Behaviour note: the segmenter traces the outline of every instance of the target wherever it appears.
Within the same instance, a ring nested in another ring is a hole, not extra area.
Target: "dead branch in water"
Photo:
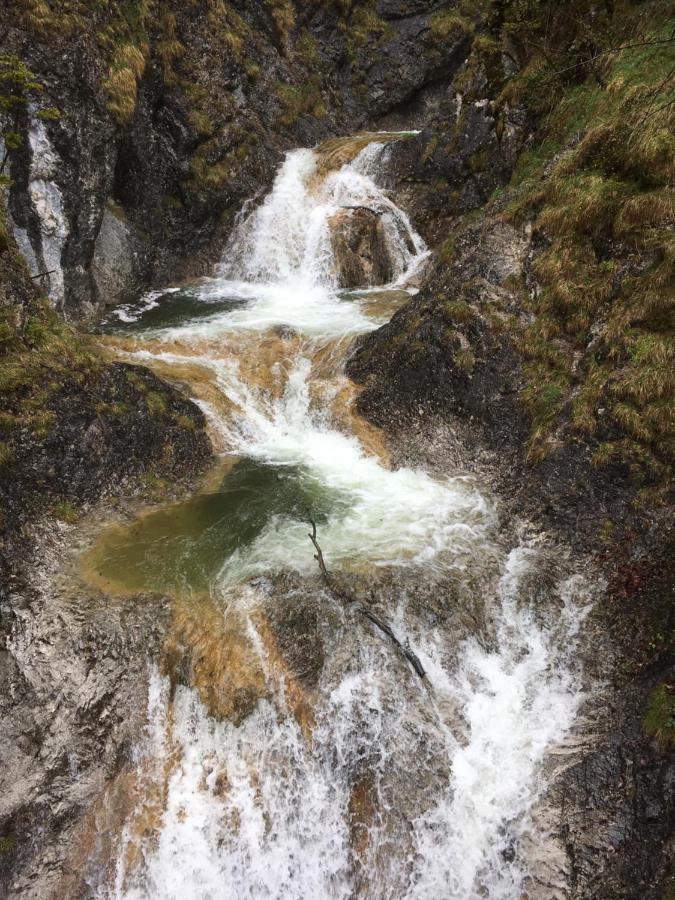
[[[317,527],[315,522],[311,517],[309,520],[312,527],[312,532],[308,535],[316,551],[314,555],[315,560],[317,561],[323,577],[326,582],[332,587],[331,580],[324,561],[323,554],[317,539]]]
[[[366,618],[391,640],[396,649],[402,654],[422,680],[426,680],[426,674],[421,662],[407,642],[404,646],[394,633],[389,625],[372,611],[354,598],[347,595],[336,586],[327,569],[321,548],[317,538],[317,525],[310,515],[309,520],[313,530],[308,535],[316,551],[314,557],[318,564],[323,578],[327,586],[333,595],[345,603],[355,603],[357,611]]]
[[[367,206],[361,205],[341,205],[339,209],[354,210],[361,210],[369,212],[379,217],[383,215],[382,211],[377,210]]]

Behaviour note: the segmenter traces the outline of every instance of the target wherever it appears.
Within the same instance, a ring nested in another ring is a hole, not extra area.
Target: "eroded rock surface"
[[[3,748],[0,808],[0,896],[32,898],[89,896],[87,859],[76,861],[83,818],[130,756],[142,735],[147,707],[149,666],[160,647],[169,612],[163,597],[147,595],[119,600],[77,588],[67,578],[55,579],[67,541],[57,528],[40,536],[29,573],[11,575],[2,592],[3,643],[0,655],[3,689],[0,699],[0,738]]]
[[[349,289],[369,287],[386,284],[392,280],[394,272],[393,262],[390,257],[383,224],[379,212],[365,208],[344,209],[333,216],[330,222],[332,247],[340,286]]]

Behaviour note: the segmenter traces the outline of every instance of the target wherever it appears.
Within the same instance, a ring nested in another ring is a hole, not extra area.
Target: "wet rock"
[[[18,429],[11,437],[14,460],[0,470],[0,497],[4,513],[2,527],[5,538],[18,534],[22,528],[50,505],[59,501],[67,501],[76,505],[94,501],[130,478],[165,478],[175,482],[200,472],[212,455],[202,412],[175,389],[144,368],[121,363],[101,364],[84,382],[76,380],[62,382],[46,402],[46,409],[54,419],[46,433],[37,434],[27,429]]]
[[[527,438],[528,420],[517,400],[517,391],[520,384],[519,360],[507,333],[497,327],[482,313],[489,299],[508,304],[508,293],[503,283],[524,261],[528,248],[528,241],[513,228],[496,224],[488,227],[472,226],[461,237],[456,258],[451,268],[440,260],[417,298],[398,312],[388,324],[362,339],[348,365],[349,375],[366,386],[358,401],[359,410],[378,425],[386,427],[396,421],[415,417],[420,408],[431,414],[453,415],[474,422],[492,447],[512,447]]]
[[[279,651],[288,667],[303,685],[308,688],[317,687],[325,662],[324,634],[326,621],[332,616],[327,602],[325,611],[318,609],[315,597],[304,597],[300,594],[283,597],[268,606],[268,621]]]
[[[260,699],[269,696],[264,673],[253,647],[243,618],[232,615],[226,619],[217,604],[207,597],[189,602],[176,601],[172,612],[171,625],[164,648],[165,660],[164,667],[171,680],[173,691],[178,683],[193,686],[211,716],[220,720],[227,719],[238,725],[252,713]]]
[[[87,859],[63,881],[63,872],[79,838],[81,820],[107,784],[130,759],[131,750],[141,737],[147,704],[149,664],[157,654],[167,619],[167,605],[162,598],[148,595],[121,602],[44,578],[57,565],[64,548],[54,531],[40,541],[39,566],[33,566],[31,583],[21,586],[27,607],[18,617],[1,653],[3,690],[0,694],[0,739],[4,748],[0,782],[0,896],[28,898],[59,896],[89,896]],[[9,604],[16,610],[13,594],[2,591],[0,609],[6,617]]]
[[[151,46],[137,89],[135,108],[128,121],[119,122],[111,112],[104,84],[113,60],[95,36],[112,27],[107,7],[92,12],[91,29],[72,32],[56,23],[43,31],[32,28],[20,3],[7,9],[6,46],[20,53],[45,85],[44,106],[58,106],[63,115],[43,126],[47,150],[59,163],[50,176],[50,195],[60,197],[59,235],[45,234],[29,190],[33,155],[29,139],[11,154],[10,210],[27,255],[43,260],[43,244],[51,241],[48,256],[60,264],[53,299],[70,319],[91,317],[124,292],[130,272],[125,261],[123,274],[110,271],[108,249],[117,241],[128,259],[123,232],[105,213],[111,201],[125,213],[135,249],[134,276],[143,286],[205,273],[220,256],[241,204],[271,182],[282,154],[294,146],[312,146],[334,135],[377,128],[378,121],[391,114],[407,127],[416,126],[416,99],[428,90],[447,90],[465,58],[472,39],[461,32],[439,39],[430,26],[431,18],[454,7],[454,2],[431,3],[424,0],[384,0],[362,28],[350,11],[331,4],[290,3],[295,25],[282,36],[264,0],[241,4],[236,16],[247,35],[246,56],[233,53],[227,41],[233,27],[213,29],[207,5],[190,10],[171,0],[168,11],[176,23],[171,45],[180,48],[180,76]],[[34,124],[27,118],[19,124],[26,137]],[[199,111],[192,97],[200,95]]]
[[[113,305],[131,300],[140,293],[141,285],[136,257],[133,246],[133,236],[120,211],[113,207],[105,210],[95,245],[94,255],[92,261],[92,272],[100,300],[106,306]]]
[[[369,287],[388,283],[392,280],[394,272],[393,262],[390,256],[384,228],[380,216],[377,211],[361,207],[350,209],[346,208],[335,214],[329,221],[331,232],[331,239],[337,275],[340,287],[351,289]]]

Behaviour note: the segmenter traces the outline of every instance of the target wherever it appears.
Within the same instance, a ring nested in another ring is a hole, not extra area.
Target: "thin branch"
[[[656,46],[675,42],[675,32],[670,38],[654,41],[639,42],[608,49],[601,52],[588,59],[556,71],[549,73],[553,76],[560,75],[573,70],[582,66],[588,65],[600,58],[606,55],[613,53],[620,52],[624,50],[647,46]]]
[[[652,93],[648,104],[640,119],[632,129],[628,142],[629,147],[636,136],[650,118],[669,106],[673,104],[675,100],[669,101],[653,110],[653,106],[659,95],[664,88],[675,74],[675,66],[666,76],[660,84],[656,87]]]
[[[31,276],[32,279],[36,279],[48,276],[49,275],[53,274],[58,270],[50,270],[48,271],[36,274]]]
[[[318,564],[323,578],[332,594],[346,603],[356,603],[356,610],[373,624],[388,637],[395,647],[405,658],[410,664],[415,672],[422,680],[426,680],[426,674],[422,664],[418,657],[410,647],[408,641],[404,646],[388,624],[367,607],[337,588],[326,567],[324,557],[317,538],[317,529],[315,521],[309,515],[309,520],[313,530],[308,535],[316,551],[314,557]]]
[[[322,574],[325,580],[331,585],[331,580],[324,561],[323,554],[317,539],[317,528],[316,523],[311,517],[309,520],[312,527],[312,532],[308,535],[316,551],[314,555],[315,560],[317,561]]]
[[[633,129],[628,140],[628,146],[630,146],[641,128],[645,125],[648,120],[662,111],[675,104],[675,98],[658,107],[645,114],[638,124]]]
[[[341,205],[339,209],[356,210],[363,210],[372,213],[377,216],[381,216],[383,213],[379,211],[363,205]]]
[[[650,114],[648,118],[650,118],[657,114],[663,110],[675,104],[675,98],[674,98],[653,110]]]

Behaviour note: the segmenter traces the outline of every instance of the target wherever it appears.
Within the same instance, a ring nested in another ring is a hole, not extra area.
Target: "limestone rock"
[[[349,289],[368,287],[385,284],[392,280],[394,268],[387,244],[385,231],[379,215],[376,211],[362,207],[353,209],[346,208],[335,214],[330,221],[332,247],[340,286]]]
[[[107,306],[127,301],[137,294],[140,288],[131,231],[124,219],[112,209],[107,208],[103,215],[100,231],[96,240],[92,266],[92,273],[101,301]]]

